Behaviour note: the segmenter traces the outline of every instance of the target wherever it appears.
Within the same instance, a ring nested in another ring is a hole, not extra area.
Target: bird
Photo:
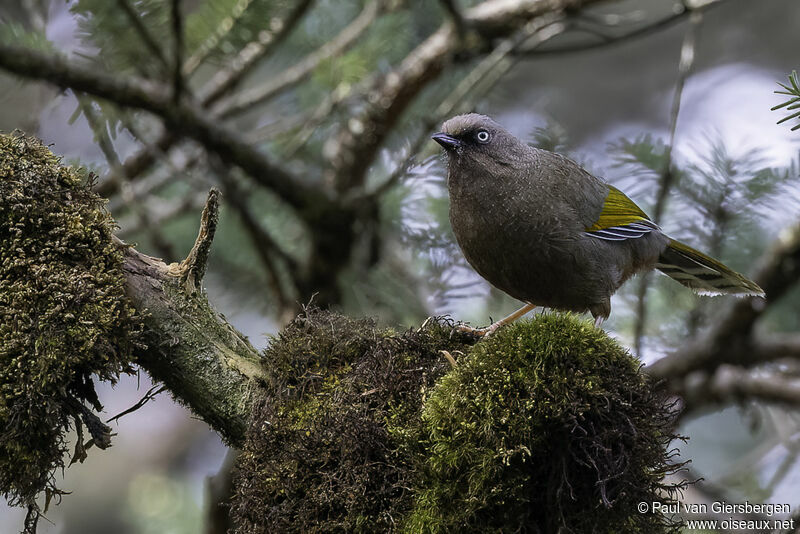
[[[764,291],[754,282],[707,255],[668,236],[622,191],[593,175],[566,156],[531,146],[517,138],[488,116],[470,113],[450,118],[431,138],[444,148],[447,162],[447,184],[450,201],[449,218],[455,238],[467,261],[475,271],[494,286],[525,304],[522,308],[486,328],[476,329],[463,325],[461,329],[485,336],[539,306],[561,311],[590,312],[598,328],[611,312],[611,297],[623,283],[636,273],[657,269],[698,294],[765,297]]]

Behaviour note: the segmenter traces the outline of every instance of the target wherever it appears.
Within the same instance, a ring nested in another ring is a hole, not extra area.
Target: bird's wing
[[[639,238],[651,232],[659,229],[635,203],[617,188],[609,185],[609,192],[605,200],[600,214],[597,220],[585,230],[588,235],[600,239],[611,241],[620,241]]]

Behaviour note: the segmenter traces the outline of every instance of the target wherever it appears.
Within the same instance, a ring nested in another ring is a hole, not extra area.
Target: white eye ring
[[[490,139],[490,133],[486,130],[481,130],[477,131],[476,138],[477,140],[482,143],[487,143]]]

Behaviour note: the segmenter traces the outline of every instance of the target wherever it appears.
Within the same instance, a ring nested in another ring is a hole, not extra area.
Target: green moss
[[[0,491],[11,503],[32,506],[39,491],[57,492],[52,473],[64,464],[66,450],[65,433],[75,424],[81,437],[84,423],[96,445],[107,447],[110,432],[85,405],[100,409],[91,378],[114,381],[120,372],[128,370],[138,323],[125,297],[121,251],[111,242],[114,224],[101,199],[91,191],[81,171],[60,165],[60,160],[38,140],[22,136],[0,134]],[[75,459],[81,459],[85,452],[78,443]]]
[[[266,370],[270,377],[254,410],[244,449],[237,465],[232,515],[237,523],[235,533],[387,532],[392,530],[413,506],[414,467],[409,436],[419,435],[421,404],[437,379],[450,368],[438,352],[439,348],[466,349],[466,345],[457,339],[450,339],[450,328],[434,321],[423,330],[399,333],[378,328],[372,320],[355,320],[315,310],[299,316],[265,352]]]
[[[313,310],[297,318],[264,353],[270,377],[256,405],[236,472],[233,511],[238,533],[297,532],[551,532],[656,533],[668,530],[663,517],[637,514],[637,502],[658,500],[670,442],[672,413],[629,354],[603,332],[570,315],[547,315],[500,330],[497,335],[472,347],[446,323],[433,322],[423,329],[399,334],[378,329],[373,323]],[[446,349],[459,359],[453,370],[439,352]]]
[[[475,346],[470,356],[438,383],[422,413],[429,452],[420,466],[421,479],[414,510],[404,525],[404,532],[553,532],[652,533],[668,531],[671,527],[662,516],[636,513],[636,503],[661,500],[662,478],[668,470],[666,448],[674,437],[670,431],[671,409],[639,370],[640,363],[602,331],[571,315],[545,314],[500,330],[496,336]]]

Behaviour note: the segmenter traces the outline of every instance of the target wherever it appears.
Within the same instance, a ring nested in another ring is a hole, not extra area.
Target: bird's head
[[[444,123],[441,131],[431,137],[444,148],[447,154],[451,169],[455,166],[478,166],[490,170],[498,166],[504,167],[513,166],[521,160],[530,148],[507,131],[490,117],[474,113],[455,116]]]

